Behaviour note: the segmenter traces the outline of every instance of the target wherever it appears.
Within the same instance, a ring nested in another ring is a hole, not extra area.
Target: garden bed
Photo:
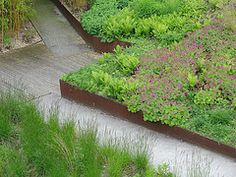
[[[221,4],[197,0],[173,1],[162,1],[161,5],[154,0],[128,0],[126,4],[121,0],[95,0],[90,9],[81,15],[81,25],[91,34],[96,34],[106,40],[125,39],[132,42],[132,47],[126,48],[116,47],[114,54],[107,53],[95,62],[76,71],[64,75],[61,79],[81,89],[97,95],[112,99],[126,106],[130,112],[143,112],[139,118],[157,125],[160,122],[170,127],[177,126],[223,144],[236,148],[236,75],[235,60],[236,52],[235,43],[236,39],[234,22],[235,16],[234,1]]]
[[[128,111],[127,107],[111,99],[107,98],[82,90],[78,87],[74,86],[67,82],[60,80],[60,84],[61,94],[63,97],[74,101],[83,103],[87,105],[99,108],[119,117],[124,118],[129,121],[145,127],[152,130],[174,137],[206,148],[223,154],[231,157],[236,158],[236,148],[210,139],[201,135],[197,133],[192,132],[186,129],[181,128],[177,126],[172,127],[167,125],[160,122],[152,122],[144,121],[142,112],[134,113]]]
[[[58,8],[62,14],[63,14],[73,27],[80,35],[85,41],[88,45],[92,47],[95,51],[100,53],[109,52],[113,52],[113,51],[117,45],[124,47],[129,46],[132,44],[128,42],[123,42],[118,40],[111,42],[102,42],[101,38],[98,37],[90,34],[85,31],[82,26],[79,20],[71,13],[69,9],[64,6],[59,0],[52,0]]]

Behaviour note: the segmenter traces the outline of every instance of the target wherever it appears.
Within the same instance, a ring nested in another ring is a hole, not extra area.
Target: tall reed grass
[[[28,17],[32,16],[34,13],[32,6],[32,0],[0,0],[0,29],[1,33],[0,36],[2,48],[4,44],[7,43],[9,38],[17,36],[21,28],[23,23],[28,19]]]

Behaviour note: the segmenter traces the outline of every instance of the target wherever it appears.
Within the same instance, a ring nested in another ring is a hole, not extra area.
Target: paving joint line
[[[40,95],[36,97],[34,97],[28,101],[30,101],[37,100],[44,97],[51,95],[53,92],[48,92],[50,93],[47,93]]]

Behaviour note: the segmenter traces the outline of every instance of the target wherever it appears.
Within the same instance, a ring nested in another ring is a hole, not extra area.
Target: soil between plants
[[[79,22],[80,20],[81,13],[86,9],[73,9],[73,7],[68,4],[63,0],[59,0],[59,2],[73,15]]]
[[[18,32],[17,36],[11,39],[10,38],[10,43],[5,45],[3,49],[2,46],[1,44],[0,46],[0,53],[4,53],[12,50],[21,48],[34,44],[41,42],[42,42],[42,40],[40,36],[37,31],[33,25],[30,20],[26,22],[21,29],[20,32]]]

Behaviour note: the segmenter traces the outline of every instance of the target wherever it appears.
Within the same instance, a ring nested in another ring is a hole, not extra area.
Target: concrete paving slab
[[[47,48],[44,44],[38,44],[29,47],[4,54],[0,54],[0,76],[6,79],[10,83],[14,83],[16,80],[26,84],[27,90],[36,96],[44,95],[45,94],[51,92],[59,93],[59,89],[58,85],[60,77],[65,73],[67,73],[76,70],[81,67],[94,61],[94,58],[87,58],[83,56],[79,55],[79,56],[76,55],[63,58],[64,57],[55,57]]]
[[[70,56],[75,54],[79,54],[83,53],[90,52],[90,50],[86,44],[73,28],[71,27],[69,23],[54,5],[51,1],[47,0],[39,0],[41,1],[36,1],[36,5],[35,6],[37,14],[37,16],[33,21],[44,41],[49,48],[55,56],[63,57]]]

